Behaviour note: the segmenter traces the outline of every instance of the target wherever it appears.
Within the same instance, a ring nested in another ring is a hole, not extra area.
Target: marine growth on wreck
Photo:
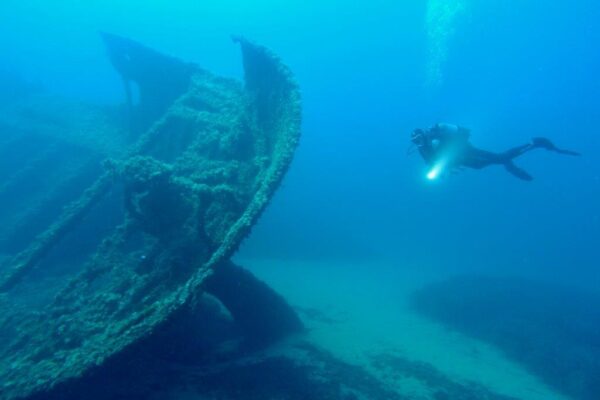
[[[9,154],[23,141],[34,142],[40,151],[21,155],[16,172],[0,186],[5,222],[0,228],[1,253],[9,255],[2,262],[0,281],[0,399],[17,399],[47,392],[98,368],[162,326],[201,295],[208,278],[225,265],[266,206],[288,168],[299,139],[301,114],[299,90],[289,69],[270,51],[243,38],[233,39],[241,47],[246,83],[220,77],[197,66],[166,56],[126,38],[102,34],[110,60],[121,77],[125,91],[125,105],[111,107],[77,103],[41,91],[30,91],[0,109],[0,126],[11,135],[2,138],[0,153]],[[131,93],[139,91],[138,101]]]

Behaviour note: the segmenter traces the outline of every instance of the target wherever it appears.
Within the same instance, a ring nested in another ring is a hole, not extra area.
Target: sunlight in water
[[[466,11],[466,0],[428,0],[426,16],[426,26],[428,38],[429,48],[427,72],[427,84],[430,86],[437,86],[442,82],[443,78],[442,70],[447,59],[447,56],[449,43],[455,32],[456,19]]]

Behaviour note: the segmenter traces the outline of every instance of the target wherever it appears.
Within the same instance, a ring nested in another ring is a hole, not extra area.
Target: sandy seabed
[[[501,396],[527,400],[554,400],[565,399],[519,365],[507,359],[498,349],[449,329],[417,314],[410,307],[409,300],[411,293],[428,283],[448,278],[449,274],[420,268],[362,262],[353,264],[346,262],[287,261],[248,259],[237,259],[236,262],[246,267],[284,296],[299,312],[307,328],[306,340],[327,351],[343,362],[360,367],[372,374],[381,384],[403,396],[415,398],[429,398],[429,379],[416,379],[410,376],[392,374],[389,368],[383,368],[375,361],[390,357],[410,361],[429,369],[431,375],[467,387],[479,387]]]

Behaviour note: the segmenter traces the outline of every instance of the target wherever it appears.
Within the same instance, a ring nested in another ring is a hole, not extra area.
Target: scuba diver
[[[424,161],[433,168],[426,176],[430,179],[435,179],[446,170],[453,171],[464,167],[476,169],[481,169],[493,165],[503,165],[507,171],[517,178],[530,182],[533,177],[513,163],[514,159],[534,149],[544,149],[565,155],[580,156],[577,152],[558,148],[548,139],[541,137],[533,138],[531,142],[510,149],[500,153],[491,152],[474,147],[469,141],[470,131],[463,127],[451,124],[439,123],[428,129],[415,129],[411,136],[411,141],[417,148]]]

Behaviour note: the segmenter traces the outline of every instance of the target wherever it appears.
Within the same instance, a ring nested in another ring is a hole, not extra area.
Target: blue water
[[[287,260],[385,260],[399,266],[520,275],[553,282],[600,294],[600,107],[599,3],[594,1],[538,0],[512,1],[499,0],[359,1],[163,1],[85,1],[3,0],[0,4],[0,70],[9,70],[58,94],[98,103],[115,103],[123,100],[121,84],[105,55],[97,32],[104,31],[124,35],[225,76],[243,78],[237,47],[230,44],[229,34],[241,34],[274,50],[296,75],[303,95],[303,137],[292,167],[273,202],[241,250],[244,257]],[[529,153],[516,162],[536,178],[531,182],[519,181],[499,167],[466,171],[431,182],[425,178],[427,168],[417,154],[407,155],[411,130],[441,122],[456,123],[471,129],[473,145],[498,152],[541,135],[551,138],[557,145],[582,152],[583,157],[571,158],[543,151]]]

